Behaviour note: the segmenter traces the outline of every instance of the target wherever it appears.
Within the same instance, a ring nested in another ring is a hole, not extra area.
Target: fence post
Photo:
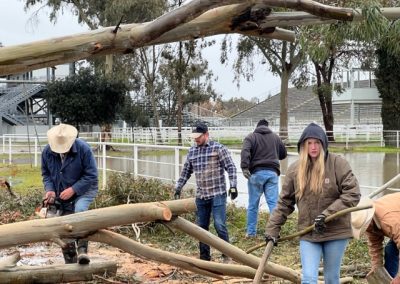
[[[399,131],[396,131],[396,143],[398,149],[399,147]]]
[[[179,148],[177,147],[175,147],[175,152],[174,150],[175,154],[174,163],[175,172],[174,170],[175,178],[175,182],[178,181],[180,175],[179,168],[180,161],[179,152]]]
[[[105,190],[107,181],[106,174],[106,143],[102,144],[102,175],[102,189]]]
[[[38,150],[37,152],[38,144],[38,137],[35,138],[34,153],[34,166],[37,167],[38,165]]]
[[[346,144],[345,148],[348,149],[349,137],[349,129],[346,129]]]
[[[9,138],[9,164],[12,164],[12,144],[11,139],[12,139],[10,135]]]
[[[136,145],[134,145],[133,152],[134,168],[134,177],[137,177],[138,173],[138,146]]]
[[[6,140],[5,135],[2,135],[2,144],[3,148],[2,149],[2,153],[5,154],[5,138]]]

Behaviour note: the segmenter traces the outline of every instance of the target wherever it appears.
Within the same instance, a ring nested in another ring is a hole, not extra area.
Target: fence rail
[[[94,150],[103,187],[107,184],[107,175],[112,172],[127,172],[131,173],[135,176],[139,176],[159,179],[165,182],[173,183],[178,180],[183,164],[188,146],[156,145],[152,144],[134,143],[110,142],[88,141]],[[4,135],[2,153],[5,157],[3,161],[10,164],[17,163],[30,163],[36,167],[40,165],[40,159],[42,150],[47,143],[47,138],[43,136],[28,139],[27,136]],[[245,186],[246,181],[240,173],[240,149],[230,149],[239,173],[238,177]],[[167,161],[157,157],[156,151],[168,152],[163,156],[168,157]],[[112,154],[108,151],[106,146],[110,146],[115,147],[118,151],[119,155]],[[370,133],[363,135],[371,140],[381,141],[379,137],[375,137]],[[188,184],[194,185],[194,176],[189,180]],[[96,135],[91,135],[94,141],[100,138]],[[368,185],[362,185],[363,188],[375,188]],[[290,152],[290,156],[298,154]],[[241,193],[247,194],[247,192],[241,191]],[[349,137],[348,134],[343,137]]]

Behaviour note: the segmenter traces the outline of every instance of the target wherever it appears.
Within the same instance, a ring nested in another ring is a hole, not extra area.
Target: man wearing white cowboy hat
[[[56,203],[60,208],[63,215],[71,214],[88,210],[90,204],[96,196],[98,191],[98,174],[96,162],[90,146],[83,140],[77,138],[78,132],[74,126],[66,124],[60,124],[48,130],[47,134],[49,144],[43,149],[41,168],[45,192],[45,203]],[[90,260],[87,254],[88,243],[86,240],[78,239],[76,248],[75,240],[68,240],[66,247],[62,250],[64,257],[66,263],[71,263],[88,264]]]
[[[364,210],[356,211],[351,213],[352,219],[353,236],[357,239],[365,232],[368,239],[368,246],[371,259],[372,268],[368,275],[384,265],[385,268],[393,279],[391,284],[400,284],[399,265],[400,231],[400,193],[396,193],[386,195],[376,200],[366,200],[358,205],[372,205],[372,208]],[[382,255],[384,237],[390,238],[384,249],[384,262]]]

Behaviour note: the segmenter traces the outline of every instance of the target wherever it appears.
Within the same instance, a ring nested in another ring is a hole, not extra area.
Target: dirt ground
[[[89,254],[91,261],[116,261],[118,265],[117,274],[117,280],[113,279],[107,280],[98,278],[96,283],[170,283],[168,284],[182,283],[252,283],[252,279],[242,279],[228,278],[222,281],[218,281],[214,279],[203,277],[199,277],[189,272],[164,264],[149,261],[139,258],[113,247],[99,243],[91,242],[89,245]],[[63,264],[64,260],[59,246],[53,243],[38,243],[25,246],[20,246],[13,248],[0,250],[0,258],[12,254],[16,250],[20,251],[21,259],[16,265],[40,266],[56,264]]]

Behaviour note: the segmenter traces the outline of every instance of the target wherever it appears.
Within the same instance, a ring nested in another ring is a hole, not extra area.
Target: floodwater
[[[384,184],[395,176],[400,172],[400,153],[345,153],[343,155],[349,163],[361,186],[361,192],[364,197]],[[139,175],[155,177],[159,177],[168,182],[175,182],[174,161],[174,155],[148,155],[142,156],[139,151],[138,171]],[[133,172],[133,161],[130,159],[107,159],[107,168],[116,170]],[[239,197],[233,202],[238,206],[246,206],[248,197],[247,194],[247,181],[238,171],[238,183]],[[298,158],[295,156],[290,156],[281,162],[281,169],[282,175],[281,179],[283,178],[289,165]],[[240,170],[240,155],[234,153],[233,158],[239,172]],[[189,180],[187,187],[194,187],[194,177]],[[261,202],[261,208],[266,209],[265,201],[262,197]],[[182,155],[180,163],[183,164],[186,157]],[[394,188],[400,188],[400,182],[392,186]]]

